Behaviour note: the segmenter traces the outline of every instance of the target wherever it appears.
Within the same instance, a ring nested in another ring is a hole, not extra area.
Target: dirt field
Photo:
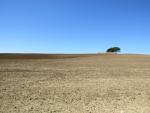
[[[26,56],[14,57],[14,55],[12,59],[9,55],[3,55],[0,59],[0,113],[150,113],[150,56],[142,55],[108,55],[79,55],[71,57],[64,56],[65,58],[61,56],[51,57],[50,56],[45,58],[43,57],[33,57],[31,58]]]

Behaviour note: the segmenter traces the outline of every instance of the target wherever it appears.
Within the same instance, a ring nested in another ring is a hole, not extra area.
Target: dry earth
[[[0,59],[0,113],[150,113],[150,56],[142,55],[87,55],[83,57],[78,56],[65,58],[61,57],[45,59],[43,58],[29,59],[31,58],[16,58],[10,59],[5,57]]]

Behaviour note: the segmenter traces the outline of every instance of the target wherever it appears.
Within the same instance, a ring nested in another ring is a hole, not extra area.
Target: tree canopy
[[[121,51],[122,50],[118,47],[114,47],[107,49],[107,51],[105,52],[109,52],[116,53]]]

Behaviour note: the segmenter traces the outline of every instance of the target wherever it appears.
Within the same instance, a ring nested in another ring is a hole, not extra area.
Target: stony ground
[[[138,55],[95,55],[87,57],[83,57],[59,59],[1,59],[0,62],[0,113],[150,113],[150,56]]]

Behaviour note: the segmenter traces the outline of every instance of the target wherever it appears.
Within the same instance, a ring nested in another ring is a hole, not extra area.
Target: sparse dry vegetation
[[[0,113],[150,113],[150,56],[142,55],[116,55],[106,54],[102,55],[92,55],[80,56],[65,58],[59,56],[57,59],[53,58],[46,59],[42,58],[31,59],[23,57],[23,59],[14,59],[3,59],[5,58],[0,59]]]

